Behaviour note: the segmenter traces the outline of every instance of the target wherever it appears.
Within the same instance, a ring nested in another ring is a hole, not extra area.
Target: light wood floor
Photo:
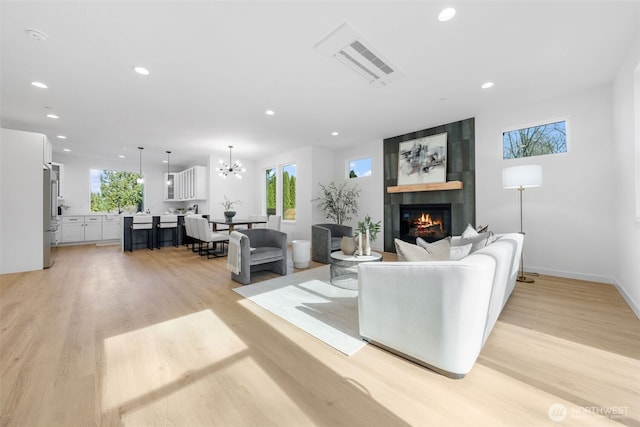
[[[640,322],[611,285],[540,276],[534,284],[518,284],[471,373],[465,379],[451,380],[368,344],[350,358],[230,291],[238,285],[229,279],[224,259],[206,260],[179,247],[121,253],[118,246],[76,246],[57,249],[55,265],[49,270],[0,276],[0,425],[5,426],[358,426],[456,426],[623,425],[640,426]],[[551,422],[550,407],[554,416],[567,415],[562,423]],[[270,273],[261,273],[259,280],[275,277]]]

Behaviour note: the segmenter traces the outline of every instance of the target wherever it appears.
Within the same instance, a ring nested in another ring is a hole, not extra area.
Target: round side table
[[[371,252],[371,255],[364,255],[360,256],[356,255],[346,255],[341,251],[336,252],[331,252],[331,258],[332,262],[330,266],[330,281],[332,285],[345,289],[358,290],[358,264],[365,262],[377,262],[382,261],[382,254],[375,252]]]

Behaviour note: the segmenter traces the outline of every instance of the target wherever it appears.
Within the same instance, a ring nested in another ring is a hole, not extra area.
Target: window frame
[[[286,219],[284,214],[285,210],[284,203],[284,189],[283,191],[284,183],[284,176],[285,168],[293,165],[295,169],[295,173],[296,185],[297,183],[297,162],[287,162],[279,165],[280,183],[277,187],[280,191],[280,197],[277,197],[277,201],[279,201],[281,221],[292,224],[296,222],[296,219]],[[294,201],[294,208],[297,219],[297,184],[296,187],[296,193]]]
[[[105,211],[93,211],[93,204],[94,184],[93,180],[94,176],[94,171],[99,173],[97,177],[99,181],[99,185],[101,185],[100,177],[106,172],[126,173],[131,175],[131,177],[136,179],[141,177],[144,178],[144,175],[136,171],[122,170],[98,168],[89,168],[90,192],[89,210],[93,213],[108,213],[113,209]],[[142,183],[136,185],[142,185],[142,191],[140,203],[136,206],[136,210],[144,212],[145,208],[146,190],[146,178]],[[126,205],[122,204],[119,209],[124,209]],[[99,189],[98,194],[101,194],[101,189]]]
[[[360,157],[349,159],[346,163],[346,171],[345,178],[349,180],[350,179],[370,178],[373,174],[374,164],[373,157],[369,156]],[[351,163],[354,162],[360,161],[363,160],[369,160],[370,166],[370,175],[363,175],[359,176],[351,177]]]
[[[550,118],[513,126],[503,129],[500,134],[501,146],[501,159],[505,161],[523,159],[539,157],[544,156],[565,155],[570,152],[570,118],[567,116],[562,116],[560,117]],[[561,122],[565,122],[565,142],[566,150],[562,152],[541,154],[523,157],[505,157],[504,144],[504,137],[506,133],[526,129],[547,125]]]

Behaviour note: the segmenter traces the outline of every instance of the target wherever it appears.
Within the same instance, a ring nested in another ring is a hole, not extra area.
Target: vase
[[[347,236],[343,236],[342,238],[340,247],[342,252],[346,255],[353,255],[357,249],[357,245],[356,241],[353,237]]]
[[[225,218],[227,222],[232,222],[232,218],[236,215],[236,212],[234,211],[225,211],[224,214]]]
[[[371,254],[370,237],[369,232],[367,229],[366,237],[363,243],[364,249],[364,255],[368,256],[372,255]]]

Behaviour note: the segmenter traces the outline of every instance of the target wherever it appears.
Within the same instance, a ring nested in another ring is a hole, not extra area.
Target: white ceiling
[[[495,105],[517,105],[569,94],[610,82],[640,23],[640,2],[636,1],[342,1],[266,1],[76,1],[1,1],[1,126],[44,133],[54,142],[54,153],[69,147],[75,155],[113,159],[125,153],[127,162],[138,162],[137,146],[144,146],[145,161],[161,162],[171,149],[173,164],[202,164],[208,154],[228,155],[227,145],[234,145],[234,158],[253,159],[295,147],[312,145],[344,147],[371,142],[447,122],[467,118]],[[314,45],[345,21],[349,23],[383,55],[402,70],[405,77],[384,87],[375,88],[341,64],[316,52]],[[436,19],[439,10],[451,4],[458,10],[454,19],[443,24]],[[28,27],[47,33],[48,41],[36,41],[25,34]],[[152,72],[144,78],[132,70],[140,64]],[[33,88],[31,81],[45,82],[49,89]],[[479,89],[486,80],[496,82],[490,90]],[[61,116],[56,121],[45,117],[49,111]],[[274,109],[275,116],[265,116],[266,109]],[[57,134],[67,135],[67,140],[56,139]]]

